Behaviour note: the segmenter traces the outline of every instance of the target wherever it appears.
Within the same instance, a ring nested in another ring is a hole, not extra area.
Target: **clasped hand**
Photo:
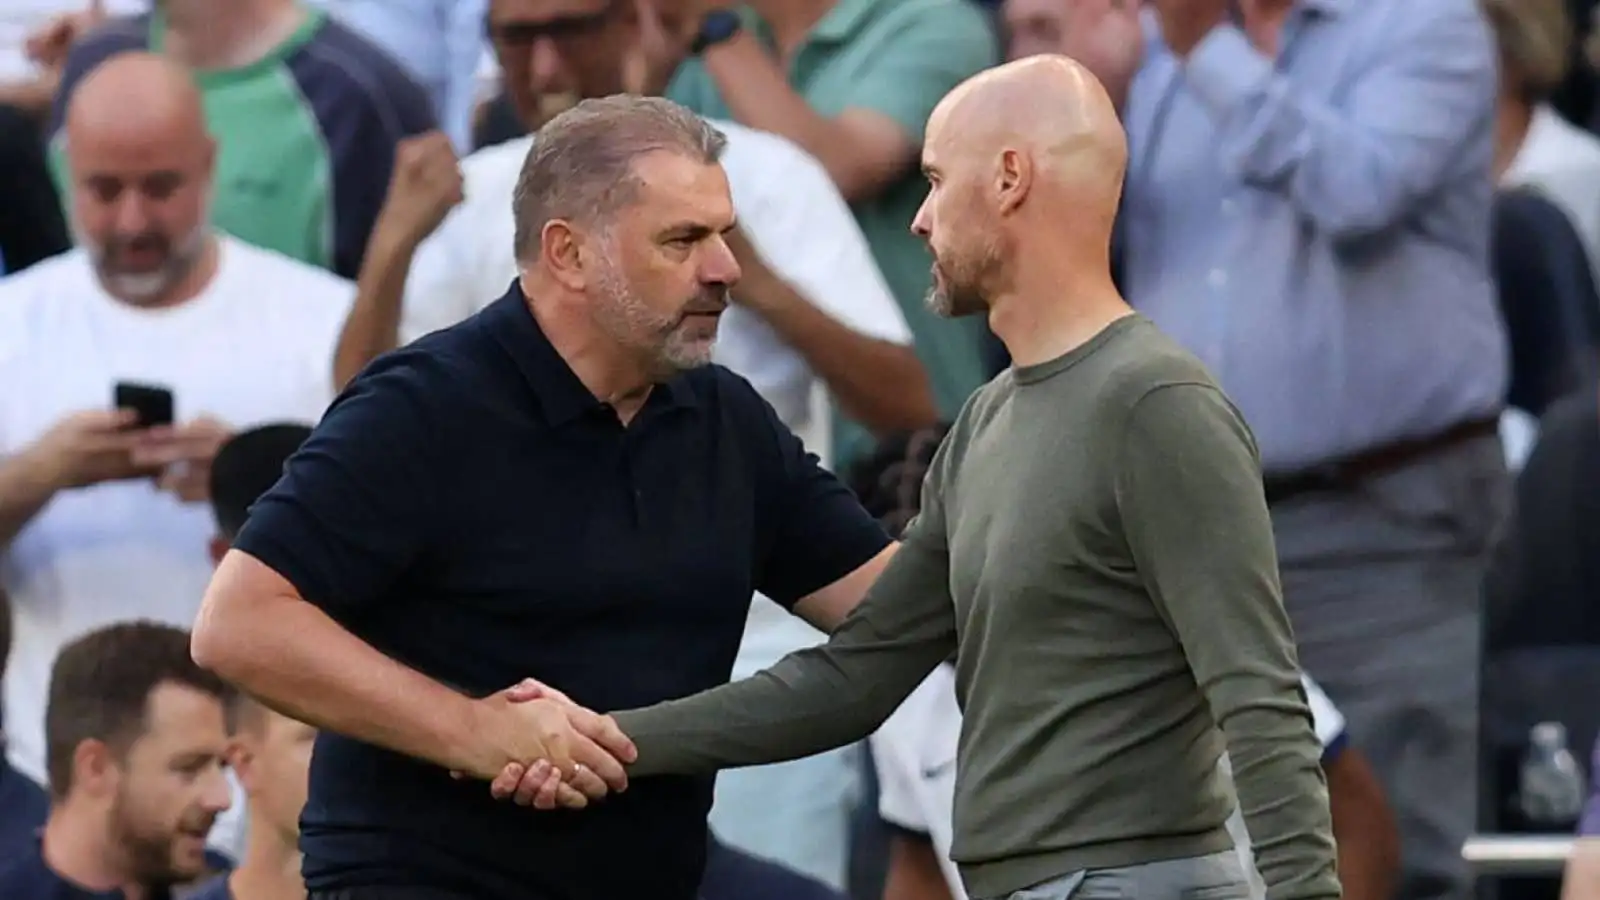
[[[577,704],[561,692],[530,679],[525,680],[482,701],[485,744],[494,750],[471,772],[452,772],[458,779],[469,775],[490,781],[490,791],[494,798],[540,809],[583,808],[593,801],[628,788],[624,765],[637,759],[637,750],[610,716],[600,715]]]

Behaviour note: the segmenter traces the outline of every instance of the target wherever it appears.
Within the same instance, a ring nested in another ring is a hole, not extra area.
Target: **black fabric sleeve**
[[[418,354],[403,352],[379,360],[336,400],[308,440],[288,462],[282,479],[252,507],[250,517],[234,546],[264,563],[292,583],[306,600],[336,615],[357,611],[382,599],[399,576],[414,564],[440,523],[442,441],[447,425],[435,412],[449,402],[432,391]]]
[[[762,593],[786,607],[853,572],[887,547],[891,539],[881,525],[866,512],[853,492],[822,463],[778,417],[775,410],[745,382],[741,401],[752,404],[752,419],[758,423],[760,442],[771,456],[771,464],[759,468],[771,481],[757,495],[771,499],[776,515],[773,538],[757,574],[756,587]]]

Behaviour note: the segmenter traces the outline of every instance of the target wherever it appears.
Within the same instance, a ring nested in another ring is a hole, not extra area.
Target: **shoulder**
[[[0,278],[0,362],[17,353],[33,339],[40,336],[46,319],[60,316],[70,308],[75,298],[84,297],[92,277],[87,256],[81,249],[75,249],[40,262],[20,272]]]
[[[477,150],[465,157],[460,163],[465,195],[464,204],[492,203],[499,207],[509,208],[508,195],[514,187],[526,159],[534,144],[533,136],[526,136]]]
[[[1109,411],[1130,412],[1151,396],[1171,391],[1177,395],[1214,397],[1225,406],[1231,407],[1213,376],[1200,360],[1142,317],[1137,316],[1126,322],[1121,333],[1112,337],[1102,348],[1103,355],[1097,364],[1102,368],[1101,387],[1097,394],[1100,404]]]
[[[286,65],[297,81],[309,88],[321,88],[344,101],[346,110],[359,109],[372,116],[398,136],[414,132],[417,115],[431,111],[431,103],[425,91],[402,66],[375,44],[328,15],[309,40],[288,57]]]
[[[273,305],[303,306],[352,303],[355,295],[354,283],[329,271],[289,257],[279,252],[224,235],[220,237],[225,255],[224,265],[237,267],[237,273],[255,279],[257,285],[270,284],[274,289]]]

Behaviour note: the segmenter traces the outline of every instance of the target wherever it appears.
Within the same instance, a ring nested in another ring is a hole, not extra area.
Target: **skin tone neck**
[[[167,0],[163,7],[167,30],[164,52],[176,61],[197,71],[239,68],[260,60],[298,28],[308,11],[295,0]]]
[[[229,877],[229,885],[235,900],[303,900],[306,894],[301,872],[301,855],[296,846],[285,841],[274,825],[256,814],[249,816],[249,838],[243,859]]]
[[[1008,287],[992,294],[988,325],[1004,345],[1016,366],[1029,366],[1053,360],[1088,341],[1112,322],[1132,312],[1109,279],[1109,253],[1044,251],[1024,249],[1012,263],[1014,274]],[[1046,231],[1037,233],[1039,246],[1064,247],[1067,243],[1051,241],[1053,236]]]
[[[122,855],[112,843],[104,811],[90,806],[85,798],[69,796],[55,803],[43,831],[42,845],[44,860],[51,870],[72,883],[96,892],[122,890],[127,900],[145,900],[148,893],[144,886],[133,883]]]
[[[626,425],[642,407],[657,379],[635,354],[620,346],[596,327],[583,308],[584,299],[574,296],[556,281],[530,269],[522,273],[522,286],[533,316],[556,351],[592,394],[614,408],[620,420]]]

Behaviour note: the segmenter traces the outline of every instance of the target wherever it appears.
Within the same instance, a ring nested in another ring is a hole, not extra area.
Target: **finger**
[[[590,801],[584,794],[570,785],[564,783],[558,788],[557,797],[557,802],[562,807],[570,809],[581,809],[586,808]]]
[[[628,782],[626,772],[622,764],[593,741],[581,735],[575,735],[571,745],[576,764],[567,771],[573,771],[579,766],[583,766],[595,775],[613,790],[619,792],[626,790]]]
[[[508,702],[517,703],[526,702],[546,696],[545,689],[541,683],[529,677],[504,690],[503,695]]]
[[[574,728],[580,734],[594,742],[610,756],[621,762],[630,764],[637,761],[637,748],[611,716],[591,713],[574,719]]]
[[[512,798],[515,803],[522,806],[528,806],[533,804],[543,786],[549,779],[553,771],[548,761],[538,760],[533,763],[519,780],[512,794]]]
[[[567,782],[571,787],[580,792],[590,799],[599,800],[611,792],[606,782],[593,771],[586,766],[580,763]]]
[[[535,809],[548,810],[554,809],[561,805],[562,797],[563,780],[560,771],[553,771],[540,788],[533,805]],[[579,794],[578,801],[580,805],[574,808],[582,808],[587,805],[588,799]]]
[[[491,795],[498,800],[505,800],[513,797],[519,784],[527,771],[527,767],[520,763],[513,762],[507,764],[497,776],[491,781],[490,788]]]

